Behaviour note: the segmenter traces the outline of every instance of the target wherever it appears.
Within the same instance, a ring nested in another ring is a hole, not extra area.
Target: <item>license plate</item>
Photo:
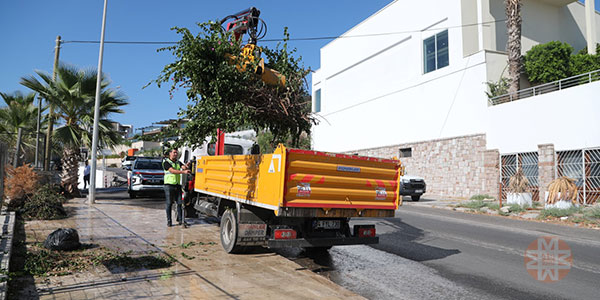
[[[241,237],[262,237],[266,236],[266,224],[247,224],[242,223],[238,224],[238,231]]]
[[[419,193],[423,193],[423,190],[417,190],[414,192]]]
[[[330,229],[340,229],[341,225],[340,224],[340,220],[318,220],[317,222],[316,220],[315,228]]]

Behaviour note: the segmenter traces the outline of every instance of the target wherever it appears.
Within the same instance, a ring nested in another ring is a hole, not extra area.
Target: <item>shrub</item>
[[[495,200],[495,198],[486,194],[476,194],[478,195],[474,195],[469,199],[472,200],[480,200],[491,199]]]
[[[594,71],[600,69],[600,55],[590,55],[586,53],[584,54],[576,54],[571,57],[572,62],[571,65],[571,75],[573,76]]]
[[[498,82],[489,81],[485,83],[487,86],[489,90],[489,92],[485,92],[489,99],[498,96],[507,94],[510,85],[510,81],[508,78],[502,77],[498,80]]]
[[[6,167],[6,173],[7,175],[4,182],[5,190],[5,196],[10,200],[8,204],[10,208],[16,210],[22,207],[26,196],[34,193],[38,186],[39,176],[33,169],[33,167],[29,165],[23,165],[16,168],[9,166]]]
[[[600,207],[595,207],[585,210],[584,215],[585,217],[590,218],[600,219]]]
[[[60,219],[66,217],[66,213],[62,204],[62,203],[66,201],[65,197],[58,192],[57,188],[51,185],[44,185],[38,189],[36,193],[24,203],[22,210],[23,217],[27,219],[46,220]]]
[[[518,213],[526,211],[527,210],[523,207],[517,204],[511,204],[509,208],[510,210],[510,212]]]
[[[486,203],[481,200],[475,200],[459,204],[459,207],[463,207],[472,209],[476,209],[476,210],[486,206]]]
[[[559,218],[560,217],[568,216],[581,211],[582,210],[578,207],[572,207],[568,209],[550,208],[548,208],[541,211],[540,216],[541,218],[555,217]]]
[[[508,186],[508,190],[512,193],[525,193],[529,191],[529,183],[528,179],[524,176],[522,169],[519,169],[514,175],[510,177]]]
[[[547,204],[553,204],[560,200],[569,200],[573,203],[575,203],[578,195],[578,189],[575,183],[575,180],[567,177],[563,177],[553,180],[548,186],[549,195],[548,195]]]
[[[538,84],[551,82],[571,76],[572,67],[571,66],[571,53],[573,52],[573,48],[568,43],[564,43],[557,41],[553,41],[548,43],[534,46],[528,51],[524,57],[524,67],[530,82]]]

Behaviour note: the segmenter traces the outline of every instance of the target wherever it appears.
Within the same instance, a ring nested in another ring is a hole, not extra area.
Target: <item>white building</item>
[[[313,145],[316,150],[357,153],[381,156],[404,156],[408,173],[418,173],[437,183],[434,192],[440,195],[466,197],[476,193],[495,190],[485,185],[483,153],[491,148],[503,153],[538,151],[538,145],[551,143],[557,150],[578,149],[600,146],[600,102],[597,97],[600,92],[600,81],[496,106],[488,106],[486,81],[499,81],[502,75],[508,78],[506,44],[507,39],[504,0],[425,0],[421,1],[394,1],[321,49],[321,67],[312,76],[313,111],[321,117],[320,124],[313,127]],[[522,0],[522,48],[523,54],[536,44],[557,40],[571,44],[578,51],[586,46],[586,17],[584,5],[576,1],[558,0]],[[438,163],[451,165],[462,155],[479,157],[468,163],[456,162],[451,173],[454,178],[474,179],[475,183],[466,188],[443,186],[449,177],[439,175],[442,165],[424,163],[432,160],[431,153],[438,153],[437,158],[446,157]],[[600,28],[600,16],[595,12],[593,23]],[[594,43],[600,40],[600,32],[593,32]],[[529,87],[528,82],[524,79],[520,87]],[[429,149],[420,154],[417,149]]]

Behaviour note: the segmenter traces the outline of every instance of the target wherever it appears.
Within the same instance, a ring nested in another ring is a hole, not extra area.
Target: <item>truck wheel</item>
[[[411,197],[412,201],[416,201],[415,202],[420,200],[420,195],[414,195],[412,196]]]
[[[130,199],[132,199],[136,198],[136,193],[133,191],[129,191],[129,195]]]
[[[222,245],[224,249],[227,253],[240,253],[244,247],[237,245],[238,227],[237,219],[235,215],[232,211],[227,209],[221,218],[220,227],[220,236]]]

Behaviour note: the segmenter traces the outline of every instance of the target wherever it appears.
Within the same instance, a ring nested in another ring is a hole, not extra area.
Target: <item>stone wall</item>
[[[494,150],[486,150],[484,153],[484,172],[483,193],[498,199],[500,196],[499,192],[500,192],[500,152],[496,149]]]
[[[497,198],[498,192],[499,171],[498,164],[498,151],[488,152],[486,148],[486,134],[477,134],[450,138],[403,144],[384,147],[356,150],[347,153],[386,158],[399,157],[405,167],[406,174],[425,177],[427,185],[427,192],[423,198],[468,198],[476,194],[488,194]],[[400,149],[410,149],[411,157],[402,157]],[[489,166],[488,172],[485,167]]]
[[[545,201],[545,193],[550,182],[555,179],[555,150],[553,144],[543,144],[538,146],[538,173],[539,181],[538,179],[540,201]]]

